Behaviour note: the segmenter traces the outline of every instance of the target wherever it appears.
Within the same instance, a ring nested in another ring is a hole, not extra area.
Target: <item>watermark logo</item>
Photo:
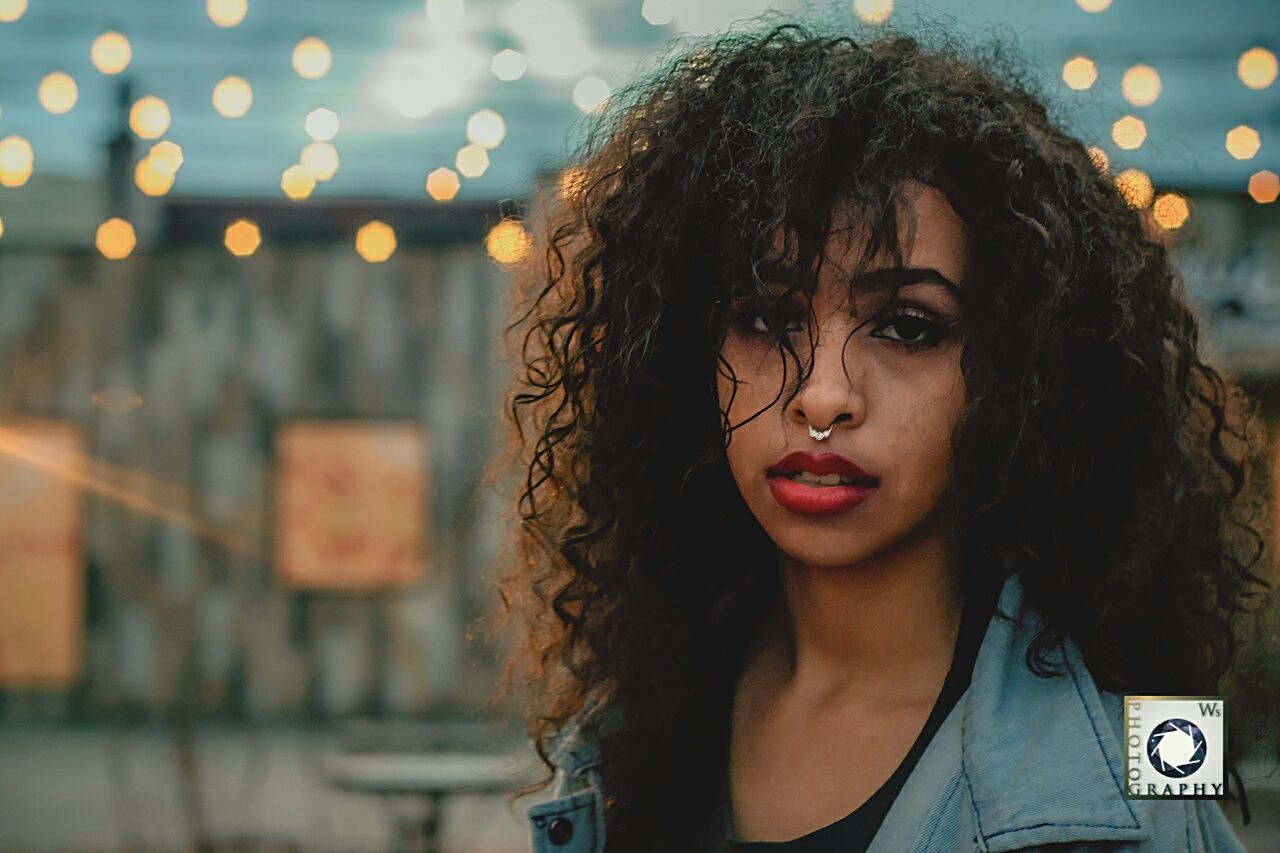
[[[1130,799],[1195,799],[1224,797],[1224,758],[1226,743],[1226,696],[1125,696],[1125,796]]]

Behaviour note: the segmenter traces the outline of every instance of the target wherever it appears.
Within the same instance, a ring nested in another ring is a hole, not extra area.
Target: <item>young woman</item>
[[[1165,247],[1086,152],[998,60],[893,35],[865,41],[787,26],[724,37],[680,57],[620,95],[589,135],[568,190],[538,219],[541,241],[521,287],[516,357],[524,367],[510,402],[521,475],[519,561],[500,587],[505,604],[528,621],[528,643],[506,671],[526,682],[530,732],[557,784],[551,800],[528,809],[535,850],[1003,851],[1060,843],[1074,850],[1242,850],[1217,800],[1130,800],[1124,795],[1123,694],[1228,695],[1229,767],[1258,736],[1250,715],[1275,697],[1267,679],[1247,675],[1246,604],[1270,590],[1260,567],[1256,419],[1246,399],[1201,358],[1198,328]]]

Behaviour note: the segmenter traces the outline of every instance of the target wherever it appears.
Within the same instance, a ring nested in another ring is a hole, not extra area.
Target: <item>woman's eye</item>
[[[917,348],[938,345],[946,335],[946,327],[928,314],[917,309],[906,309],[888,316],[876,327],[875,335],[901,344],[909,348]],[[889,329],[895,330],[892,335],[881,335],[880,332]]]
[[[773,330],[769,327],[765,314],[756,312],[750,315],[751,323],[751,330],[759,334],[770,334]],[[797,332],[801,330],[800,328],[793,329],[789,326],[793,323],[798,326],[802,324],[801,320],[796,319],[788,322],[788,332]]]

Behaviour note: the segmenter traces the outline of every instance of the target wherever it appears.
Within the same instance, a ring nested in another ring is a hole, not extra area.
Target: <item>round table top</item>
[[[535,753],[531,750],[502,754],[454,751],[338,753],[325,756],[325,768],[329,779],[339,787],[375,793],[492,793],[508,791],[539,777],[542,766]]]

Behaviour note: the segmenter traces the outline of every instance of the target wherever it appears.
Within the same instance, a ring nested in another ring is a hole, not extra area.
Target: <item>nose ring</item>
[[[810,436],[816,440],[821,441],[827,438],[831,433],[834,427],[834,423],[825,430],[820,432],[814,429],[811,424],[808,428]]]

